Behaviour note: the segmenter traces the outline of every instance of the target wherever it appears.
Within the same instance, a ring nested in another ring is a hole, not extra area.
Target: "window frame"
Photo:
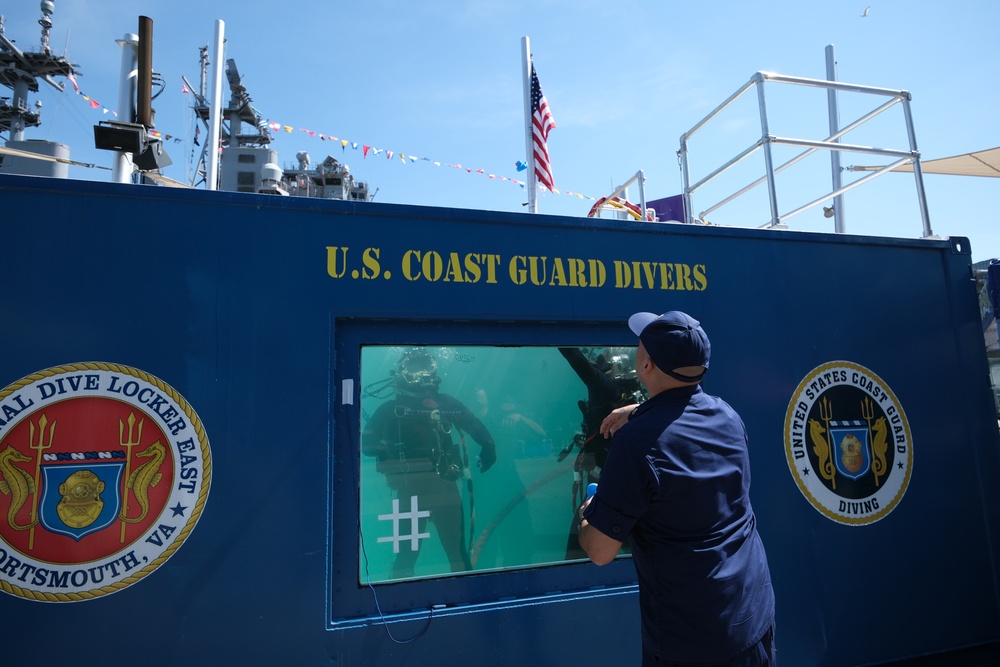
[[[532,601],[539,603],[569,596],[606,595],[609,589],[634,589],[636,578],[630,556],[622,556],[600,569],[587,561],[572,561],[502,570],[468,572],[423,579],[366,584],[357,582],[361,556],[360,521],[360,435],[362,426],[360,411],[361,347],[367,345],[430,346],[634,346],[637,342],[622,322],[570,321],[460,321],[339,317],[331,321],[330,415],[328,537],[329,594],[328,627],[332,629],[420,613],[435,608],[472,605],[478,608],[489,608]]]

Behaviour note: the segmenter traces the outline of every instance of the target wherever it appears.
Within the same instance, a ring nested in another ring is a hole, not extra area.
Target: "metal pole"
[[[838,196],[894,169],[895,168],[913,161],[911,157],[905,157],[892,164],[888,165],[853,182],[837,191],[834,191],[815,200],[788,213],[781,217],[781,223],[792,217],[829,199]],[[768,222],[764,227],[771,226]]]
[[[680,146],[678,151],[678,155],[681,166],[681,171],[683,191],[684,217],[684,223],[689,224],[693,222],[692,206],[690,186],[690,179],[687,152],[688,154],[687,139],[687,135],[683,135],[680,140]]]
[[[536,185],[533,134],[533,127],[531,95],[531,68],[530,41],[527,36],[523,36],[521,41],[522,49],[522,67],[526,154],[527,175],[526,184],[528,199],[528,212],[537,214],[537,189]]]
[[[833,135],[829,136],[824,142],[832,142],[893,106],[901,102],[901,98],[893,98],[879,107],[840,129]],[[747,192],[765,181],[766,175],[757,179],[728,197],[701,212],[701,217],[703,217]],[[813,146],[775,169],[775,174],[779,173],[819,150],[821,146]],[[693,190],[708,180],[703,179]],[[731,164],[741,158],[737,157]]]
[[[34,76],[27,72],[19,71],[13,83],[8,85],[13,89],[12,108],[16,110],[10,122],[8,138],[8,143],[23,141],[24,137],[25,123],[24,114],[28,108],[29,81],[34,83]],[[9,51],[18,61],[25,62],[24,53],[11,41],[3,35],[3,16],[0,14],[0,45],[4,50]]]
[[[771,140],[768,123],[764,91],[764,82],[763,73],[758,72],[755,76],[757,83],[758,100],[762,133],[762,138],[768,187],[769,201],[771,213],[771,226],[776,226],[780,223],[776,195],[776,186],[771,146]]]
[[[136,115],[135,122],[151,129],[154,125],[152,115],[151,99],[152,71],[152,38],[153,24],[151,18],[144,16],[139,16],[139,25],[138,64]]]
[[[118,100],[117,106],[119,114],[119,118],[122,122],[133,123],[135,119],[135,99],[137,80],[138,36],[127,32],[117,43],[122,48],[121,58]],[[131,153],[116,151],[112,161],[112,182],[119,183],[130,183],[133,171],[133,159]]]
[[[827,91],[829,120],[829,130],[834,142],[840,142],[837,137],[840,122],[838,96],[838,91],[830,87]],[[842,175],[840,155],[840,151],[832,150],[831,155],[832,185],[834,191],[839,191],[842,186]],[[839,195],[834,198],[833,207],[834,211],[835,233],[845,233],[844,216],[844,195]],[[834,45],[826,46],[826,68],[828,81],[837,81],[837,74]]]
[[[682,141],[686,141],[710,120],[719,114],[733,103],[739,98],[752,86],[762,80],[760,71],[753,75],[749,81],[717,107],[682,136]]]
[[[13,108],[17,110],[11,122],[9,137],[11,142],[19,142],[24,140],[24,131],[26,126],[24,114],[28,108],[28,93],[29,89],[28,82],[23,76],[17,79],[13,86]]]
[[[213,49],[212,74],[212,87],[209,114],[209,124],[206,150],[208,157],[208,164],[206,178],[206,189],[211,190],[218,190],[219,156],[219,145],[221,125],[221,112],[223,52],[225,27],[223,20],[216,20]]]
[[[832,88],[839,91],[861,93],[897,97],[905,95],[907,91],[886,88],[814,79],[802,77],[784,75],[768,72],[758,72],[758,75],[762,80],[828,89]]]
[[[934,236],[931,226],[925,191],[923,185],[922,172],[910,105],[910,94],[906,91],[903,103],[904,114],[910,146],[914,158],[913,165],[918,202],[923,226],[923,238]]]
[[[208,45],[204,47],[199,47],[200,82],[199,93],[202,99],[207,99],[207,80],[209,64],[208,52]]]
[[[640,197],[640,203],[641,217],[642,221],[646,221],[647,214],[646,210],[645,184],[646,180],[643,170],[639,170],[638,174],[637,172]]]

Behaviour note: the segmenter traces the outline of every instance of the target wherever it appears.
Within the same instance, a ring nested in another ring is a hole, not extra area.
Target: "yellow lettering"
[[[583,260],[571,258],[567,260],[569,272],[569,281],[571,286],[577,286],[586,287],[588,283],[587,277],[585,273],[586,265]]]
[[[337,278],[343,277],[346,272],[346,259],[347,247],[331,247],[327,246],[327,272],[330,277]],[[338,271],[338,254],[341,254],[340,267]]]
[[[623,262],[619,260],[614,260],[615,276],[615,288],[624,288],[630,285],[631,281],[631,275],[627,265]]]
[[[423,254],[423,258],[421,264],[421,268],[423,277],[433,282],[440,280],[444,271],[444,264],[440,254],[435,251],[429,251]]]
[[[648,262],[641,262],[643,273],[646,279],[646,283],[649,288],[654,288],[655,284],[655,264]]]
[[[693,274],[696,285],[695,288],[698,291],[704,291],[707,287],[707,281],[706,268],[704,264],[697,264],[692,268],[694,269]]]
[[[482,257],[477,253],[466,253],[464,264],[466,273],[466,280],[470,282],[475,283],[479,281],[482,275],[480,263]]]
[[[636,261],[631,261],[631,273],[634,279],[633,282],[632,287],[636,289],[642,289],[641,278],[641,269],[640,262]]]
[[[401,264],[404,277],[408,280],[415,281],[419,279],[420,275],[414,272],[414,262],[420,262],[421,252],[413,250],[409,250],[404,253]]]
[[[464,282],[464,277],[461,271],[461,262],[457,252],[453,252],[449,254],[449,259],[445,273],[445,282]]]
[[[477,252],[440,252],[432,250],[407,250],[402,254],[401,267],[403,276],[410,281],[497,284],[499,268],[503,260],[500,254]],[[514,255],[507,262],[507,273],[512,284],[561,287],[601,287],[609,282],[609,269],[601,259],[552,257],[541,255]],[[707,290],[707,265],[633,260],[613,260],[614,288],[702,291]],[[381,269],[381,248],[368,247],[362,255],[363,270],[360,277],[370,279],[390,275]],[[332,277],[343,277],[346,273],[348,247],[327,247],[327,272]]]
[[[607,273],[605,265],[599,260],[591,259],[589,260],[590,272],[590,287],[602,287],[606,281]]]
[[[509,274],[512,282],[517,285],[523,285],[526,281],[526,270],[524,267],[526,263],[526,257],[522,256],[513,256],[508,264]]]
[[[690,279],[691,270],[689,266],[685,264],[677,264],[677,289],[689,291],[693,289],[691,278]]]
[[[549,286],[566,286],[567,282],[566,275],[561,258],[554,258],[553,263],[552,276],[549,282]]]
[[[487,284],[497,284],[496,271],[496,267],[499,266],[501,259],[500,255],[492,254],[484,255],[484,257],[487,261],[486,265],[487,269]]]
[[[675,279],[674,275],[673,264],[665,263],[660,263],[660,290],[670,290],[675,289]]]
[[[362,258],[365,269],[361,274],[362,278],[368,279],[377,278],[380,274],[380,264],[378,259],[380,255],[380,248],[365,248]]]
[[[546,261],[548,257],[542,256],[543,257],[528,256],[529,266],[529,275],[532,283],[539,286],[544,285],[547,279],[548,269]],[[539,265],[543,270],[539,273]]]

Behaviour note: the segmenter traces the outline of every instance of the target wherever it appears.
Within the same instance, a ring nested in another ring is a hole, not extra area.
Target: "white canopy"
[[[1000,177],[1000,147],[955,156],[921,161],[921,169],[924,174],[937,174],[992,177]],[[882,166],[853,166],[848,168],[853,171],[877,171]],[[895,168],[894,171],[913,171],[912,162]]]

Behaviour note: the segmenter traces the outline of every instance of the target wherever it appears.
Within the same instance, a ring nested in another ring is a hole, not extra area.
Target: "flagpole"
[[[523,96],[524,104],[525,130],[525,140],[527,173],[526,186],[528,197],[528,213],[537,213],[537,197],[533,137],[533,128],[531,94],[531,65],[530,44],[528,36],[523,36],[521,41],[522,51]]]
[[[127,33],[117,42],[122,50],[119,85],[118,101],[119,121],[132,124],[135,120],[137,66],[138,68],[138,35]],[[116,151],[113,156],[112,169],[112,183],[130,183],[132,179],[133,167],[133,154],[122,151]]]
[[[225,41],[225,25],[223,20],[217,19],[215,23],[215,30],[212,60],[212,87],[209,111],[209,123],[206,149],[208,162],[206,168],[206,190],[218,190],[219,158],[219,144],[221,132],[221,121],[222,77],[224,65],[222,61]]]

